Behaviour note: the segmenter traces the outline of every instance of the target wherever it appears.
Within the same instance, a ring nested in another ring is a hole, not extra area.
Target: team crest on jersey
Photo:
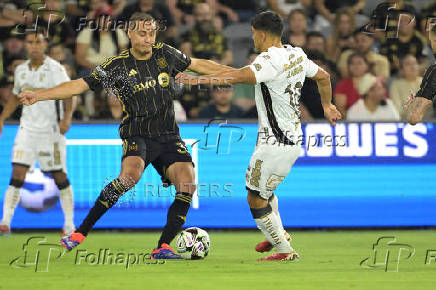
[[[26,74],[24,71],[21,75],[21,79],[24,80],[26,78]]]
[[[157,61],[157,64],[160,69],[162,69],[168,66],[168,65],[165,58],[161,57],[163,58],[159,58]]]
[[[260,64],[255,63],[254,66],[258,72],[259,71],[262,69],[262,68]]]
[[[43,82],[44,78],[45,78],[45,74],[41,73],[40,76],[40,82]]]
[[[272,58],[268,55],[263,55],[263,58],[268,59]]]
[[[170,82],[170,78],[168,74],[169,73],[163,72],[158,75],[158,83],[159,83],[161,87],[166,87],[168,86]]]

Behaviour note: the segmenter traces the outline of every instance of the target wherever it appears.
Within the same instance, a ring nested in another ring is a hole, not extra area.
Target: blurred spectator
[[[13,95],[12,91],[13,85],[13,75],[8,75],[10,76],[5,76],[1,78],[0,79],[0,113],[2,112],[8,101]]]
[[[218,14],[223,17],[226,23],[233,22],[249,22],[251,18],[255,15],[258,9],[256,0],[246,0],[242,1],[226,0],[217,0],[216,5],[216,9]]]
[[[405,118],[404,105],[409,97],[412,91],[414,96],[419,89],[422,79],[419,75],[419,65],[417,60],[414,56],[409,54],[404,57],[400,60],[400,77],[393,80],[390,86],[390,97],[397,110],[402,118]]]
[[[183,107],[179,101],[177,100],[175,100],[173,101],[174,105],[175,118],[176,122],[183,122],[187,120],[187,116],[185,111]]]
[[[321,103],[321,99],[316,81],[309,78],[305,79],[301,92],[300,104],[301,118],[304,121],[309,121],[315,119],[320,119],[324,118],[324,111]],[[308,51],[307,54],[308,58],[315,62],[319,66],[330,74],[331,77],[332,87],[334,87],[335,78],[335,74],[331,70],[329,66],[328,62],[322,52],[316,51]]]
[[[306,34],[306,44],[305,48],[304,48],[306,52],[318,52],[324,56],[323,62],[327,64],[331,72],[335,74],[336,75],[338,74],[336,66],[336,63],[325,57],[326,47],[326,40],[325,38],[320,32],[316,31],[312,31]]]
[[[113,14],[110,5],[105,5],[107,6],[99,7],[95,12],[95,16],[97,20],[98,29],[85,28],[84,30],[79,33],[76,42],[76,62],[86,73],[102,62],[107,58],[115,55],[120,51],[128,48],[129,42],[128,38],[125,32],[119,29],[108,31],[107,27],[110,21],[110,18]]]
[[[166,43],[168,38],[174,38],[176,35],[176,29],[174,20],[169,9],[166,4],[162,1],[148,0],[138,0],[137,2],[125,7],[124,11],[122,13],[119,18],[124,21],[128,21],[133,13],[138,12],[142,12],[147,13],[154,17],[159,24],[160,28],[161,28],[159,32],[158,37],[162,37]],[[169,41],[173,44],[175,42],[172,40]]]
[[[8,0],[0,0],[0,34],[4,35],[12,29],[18,25],[23,25],[23,27],[32,24],[33,20],[34,20],[34,16],[32,12],[28,7],[26,0],[16,0],[12,1]]]
[[[73,16],[80,17],[87,16],[88,19],[94,19],[95,17],[94,11],[98,8],[97,6],[108,4],[111,4],[113,8],[113,15],[118,16],[123,10],[126,4],[126,0],[114,0],[110,1],[102,0],[66,0],[65,5],[66,13]]]
[[[203,3],[196,6],[194,11],[195,19],[195,26],[190,30],[186,32],[182,35],[183,42],[180,47],[182,52],[190,57],[209,59],[217,61],[224,65],[228,65],[232,64],[232,52],[227,47],[227,41],[221,31],[216,30],[212,22],[212,15],[210,7],[208,4]]]
[[[284,19],[288,17],[293,10],[300,9],[305,10],[310,8],[312,4],[312,0],[290,0],[292,1],[286,0],[267,0],[268,4],[271,9],[272,10],[278,14]]]
[[[167,0],[168,6],[174,18],[176,25],[178,26],[182,24],[190,25],[194,25],[194,17],[193,15],[195,6],[201,3],[206,3],[211,7],[212,15],[216,15],[216,0]]]
[[[361,30],[355,30],[354,35],[356,45],[356,49],[352,50],[347,50],[342,53],[339,58],[337,65],[340,71],[342,78],[348,78],[347,61],[348,57],[354,52],[358,52],[364,55],[368,61],[370,68],[370,70],[375,76],[384,78],[386,81],[390,76],[390,67],[388,59],[384,56],[374,52],[371,49],[374,43],[374,36],[371,34],[365,33]]]
[[[282,38],[282,43],[286,44],[290,44],[293,46],[304,47],[306,43],[306,38],[307,22],[305,12],[301,9],[295,9],[288,15],[289,25],[289,30],[285,31]]]
[[[199,110],[203,107],[208,105],[211,97],[211,87],[204,85],[197,86],[185,87],[184,88],[180,101],[189,118],[197,118]]]
[[[343,118],[345,118],[348,110],[352,105],[360,99],[360,96],[358,90],[358,86],[359,82],[362,78],[368,71],[369,65],[364,55],[356,52],[350,55],[347,61],[349,77],[340,81],[334,90],[334,102],[338,109],[341,113]]]
[[[110,27],[111,19],[113,12],[109,4],[98,7],[94,12],[97,22],[97,29],[88,27],[81,31],[78,36],[76,42],[76,52],[75,57],[78,67],[78,77],[82,77],[90,73],[91,70],[101,63],[107,58],[115,55],[121,51],[128,48],[129,40],[125,32],[120,29],[112,30],[109,31],[108,27]],[[90,90],[85,93],[85,100],[84,102],[88,116],[92,117],[96,114],[94,102],[94,92]]]
[[[354,30],[355,26],[355,22],[353,13],[349,10],[345,8],[337,11],[334,23],[334,34],[327,38],[327,54],[330,59],[336,62],[340,54],[347,49],[351,49],[355,47],[354,40],[352,34]]]
[[[359,100],[352,106],[348,110],[346,119],[349,121],[399,121],[400,117],[393,104],[390,99],[385,99],[385,89],[381,80],[368,73],[359,82],[358,89],[363,98]]]
[[[228,85],[221,86],[214,86],[212,90],[212,97],[213,103],[203,108],[199,111],[198,118],[241,118],[243,114],[243,110],[239,106],[232,104],[233,90],[232,86]]]
[[[328,21],[333,24],[337,21],[337,16],[340,12],[341,9],[348,8],[347,10],[352,14],[356,14],[365,7],[367,1],[363,0],[314,0],[314,4],[319,14],[320,14]],[[336,13],[336,18],[335,16]]]
[[[234,103],[242,108],[246,111],[250,110],[254,105],[255,107],[255,92],[254,85],[250,84],[242,83],[238,83],[240,84],[235,84],[233,85],[234,93],[233,97]],[[257,56],[258,54],[254,52],[254,48],[249,53],[247,61],[247,65],[251,64]]]
[[[73,48],[74,44],[75,38],[74,32],[71,25],[65,15],[61,6],[63,0],[44,0],[45,8],[41,10],[42,12],[41,18],[38,18],[38,27],[42,27],[48,34],[51,43],[61,43],[67,47]]]
[[[54,43],[49,45],[48,51],[48,55],[52,58],[61,63],[68,63],[68,64],[73,70],[74,72],[74,62],[73,57],[70,51],[65,49],[64,45],[60,43]]]
[[[418,61],[422,61],[424,56],[424,49],[427,45],[424,37],[415,29],[416,25],[416,21],[414,16],[407,14],[402,14],[399,21],[398,30],[398,37],[392,38],[384,38],[381,40],[382,44],[381,43],[380,53],[388,57],[391,64],[391,73],[396,73],[400,66],[399,59],[403,57],[408,54],[414,55],[418,60]]]
[[[23,38],[24,34],[20,33],[17,29],[14,29],[9,32],[9,37],[4,40],[3,41],[2,62],[3,68],[0,73],[0,77],[8,71],[8,68],[14,59],[26,59],[26,52],[24,46],[24,42]],[[13,76],[13,70],[12,73]]]

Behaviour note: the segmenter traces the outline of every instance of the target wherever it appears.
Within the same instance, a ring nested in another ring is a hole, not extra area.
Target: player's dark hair
[[[401,68],[403,68],[405,60],[409,57],[414,57],[416,60],[416,57],[412,54],[409,53],[401,57],[399,61],[400,67]]]
[[[283,28],[283,23],[281,18],[277,13],[270,11],[266,11],[258,14],[254,16],[251,20],[251,25],[254,29],[259,30],[261,30],[272,34],[276,36],[281,37],[282,36]]]

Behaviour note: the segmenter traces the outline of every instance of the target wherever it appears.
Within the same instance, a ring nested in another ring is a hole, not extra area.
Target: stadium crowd
[[[428,33],[431,24],[436,22],[436,0],[417,0],[410,2],[403,0],[376,1],[356,0],[99,0],[0,0],[0,112],[12,94],[15,68],[27,59],[24,43],[24,30],[37,26],[46,29],[49,42],[48,55],[63,64],[72,79],[85,76],[106,58],[112,56],[129,47],[129,40],[125,31],[127,19],[136,11],[148,12],[158,21],[160,28],[158,39],[177,48],[189,56],[214,60],[223,64],[241,67],[252,62],[256,55],[252,48],[250,19],[256,12],[268,9],[273,10],[282,16],[287,25],[281,42],[303,48],[311,59],[330,73],[332,82],[334,101],[345,120],[362,121],[404,120],[404,104],[411,93],[417,93],[425,69],[434,62],[436,53],[429,44]],[[180,121],[198,118],[257,118],[254,97],[254,86],[242,84],[233,86],[212,87],[208,86],[176,87],[178,97],[175,101],[176,118]],[[89,91],[82,96],[74,114],[74,119],[79,120],[121,118],[122,108],[116,97],[106,90],[99,92]],[[316,83],[308,78],[303,87],[300,101],[302,121],[324,118]],[[19,108],[11,117],[17,119],[20,115]],[[427,117],[435,118],[433,110]]]

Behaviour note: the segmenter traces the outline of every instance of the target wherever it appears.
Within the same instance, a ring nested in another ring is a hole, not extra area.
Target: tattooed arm
[[[414,125],[422,121],[423,118],[427,110],[431,107],[432,103],[432,101],[426,98],[422,97],[417,97],[412,99],[406,110],[407,121],[412,125]]]
[[[406,109],[406,113],[407,119],[410,124],[414,125],[419,122],[421,122],[426,112],[431,106],[433,101],[436,97],[436,64],[429,67],[425,73],[421,84],[420,89],[417,93],[415,98],[412,93],[405,105]]]

